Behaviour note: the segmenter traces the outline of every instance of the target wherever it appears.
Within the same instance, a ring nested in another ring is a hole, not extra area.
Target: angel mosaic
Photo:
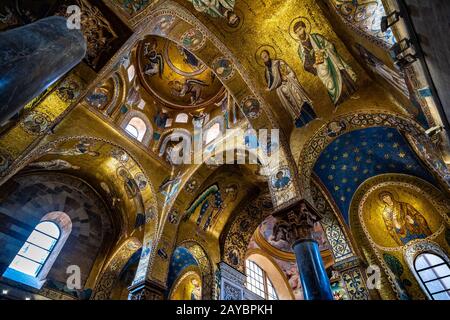
[[[197,79],[188,79],[183,82],[177,80],[171,81],[170,80],[169,85],[172,90],[172,94],[175,96],[181,97],[190,96],[190,105],[194,105],[202,101],[201,95],[204,87],[208,87],[208,84],[201,80]]]

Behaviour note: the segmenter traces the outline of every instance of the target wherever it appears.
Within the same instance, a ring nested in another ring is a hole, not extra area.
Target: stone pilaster
[[[220,300],[244,300],[244,293],[246,277],[244,274],[224,262],[219,262],[220,278]]]
[[[367,280],[365,268],[365,265],[362,260],[355,256],[334,264],[333,269],[337,271],[341,278],[347,292],[348,300],[369,300],[371,296],[369,291],[367,287]]]

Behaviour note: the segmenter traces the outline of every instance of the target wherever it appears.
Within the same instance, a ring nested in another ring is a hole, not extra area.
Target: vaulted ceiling
[[[267,177],[258,172],[258,166],[173,165],[166,159],[162,141],[174,131],[192,135],[195,120],[205,112],[211,119],[227,117],[222,129],[232,124],[246,129],[252,126],[264,127],[268,124],[281,129],[286,139],[285,143],[287,158],[300,162],[306,143],[334,119],[344,115],[378,111],[404,117],[427,128],[431,116],[415,96],[414,84],[404,71],[395,68],[387,49],[396,41],[392,32],[382,33],[379,27],[380,19],[385,13],[381,0],[249,0],[224,1],[232,7],[213,12],[186,0],[128,0],[100,1],[76,0],[87,14],[83,19],[83,29],[88,41],[88,54],[82,66],[73,71],[82,79],[77,95],[62,108],[56,89],[48,91],[36,109],[55,120],[51,135],[33,135],[23,131],[3,137],[0,143],[16,159],[33,147],[53,143],[51,152],[44,152],[33,158],[35,170],[60,170],[81,176],[107,197],[121,199],[115,206],[121,214],[133,212],[127,219],[128,232],[132,232],[138,213],[147,214],[149,207],[164,213],[159,222],[165,221],[175,209],[180,217],[190,210],[190,216],[180,222],[180,230],[186,229],[186,237],[206,231],[205,239],[218,239],[228,220],[242,205],[265,188]],[[364,179],[386,172],[412,173],[433,183],[432,179],[397,129],[371,128],[348,133],[329,144],[316,160],[314,171],[332,196],[345,218],[353,194]],[[59,14],[67,8],[67,1],[21,1],[9,0],[0,4],[0,31],[15,27],[48,15]],[[147,143],[138,142],[123,130],[124,119],[132,114],[143,114],[152,128]],[[128,179],[135,180],[142,193],[142,203],[137,204],[130,186],[126,187]],[[96,153],[63,153],[83,142]],[[217,216],[210,226],[204,226],[212,206]],[[234,113],[227,109],[223,99],[232,96]],[[171,122],[157,123],[157,115],[164,112]],[[128,161],[117,159],[117,150],[125,151]],[[175,121],[179,113],[186,113],[187,121]],[[152,14],[163,7],[157,24]],[[267,117],[259,117],[261,109],[266,111]],[[14,137],[21,141],[20,145],[12,143]],[[206,217],[200,217],[202,210],[207,211]]]

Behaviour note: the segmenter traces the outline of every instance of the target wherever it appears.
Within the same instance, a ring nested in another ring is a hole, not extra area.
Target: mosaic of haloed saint
[[[357,76],[349,64],[345,61],[337,50],[334,44],[321,34],[312,32],[310,20],[301,16],[292,21],[289,30],[292,38],[298,42],[298,55],[304,70],[318,77],[327,90],[330,98],[334,105],[338,105],[346,99],[353,96],[357,88],[356,87]]]
[[[406,187],[402,185],[381,187],[370,193],[362,208],[362,218],[365,225],[370,236],[376,244],[385,247],[391,247],[402,246],[413,240],[420,239],[424,239],[436,232],[442,222],[441,216],[426,197],[412,189]]]
[[[201,280],[199,275],[195,272],[188,272],[184,277],[180,278],[179,282],[175,284],[174,290],[171,294],[170,300],[201,300],[202,298]]]
[[[182,36],[182,41],[185,45],[181,46],[169,40],[158,37],[149,37],[145,39],[141,45],[138,53],[140,69],[144,85],[163,103],[169,106],[177,108],[199,107],[204,106],[213,99],[218,97],[222,93],[223,87],[220,81],[211,70],[198,59],[191,51],[199,48],[203,42],[203,35],[195,30],[191,30]]]

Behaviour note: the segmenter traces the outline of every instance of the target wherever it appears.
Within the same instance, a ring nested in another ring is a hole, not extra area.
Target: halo
[[[310,33],[311,31],[311,24],[308,18],[301,16],[299,16],[291,21],[289,28],[289,32],[291,37],[295,40],[299,40],[298,36],[295,34],[294,30],[294,26],[297,22],[302,21],[305,23],[307,31],[307,33]]]
[[[393,198],[393,200],[394,200],[398,201],[399,197],[396,191],[394,190],[388,189],[390,190],[384,189],[380,190],[382,191],[377,192],[376,197],[378,199],[379,199],[381,194],[387,192],[391,194]]]
[[[269,52],[270,56],[272,59],[276,59],[277,57],[277,53],[274,47],[270,45],[261,45],[257,50],[255,53],[255,59],[258,65],[265,67],[263,66],[265,66],[260,56],[262,51],[266,50],[267,51]]]
[[[236,8],[234,9],[234,13],[238,15],[240,19],[239,23],[238,24],[234,26],[230,26],[228,23],[224,23],[223,26],[223,30],[224,28],[227,33],[234,33],[242,29],[242,27],[244,23],[245,16],[243,12],[240,9]]]

